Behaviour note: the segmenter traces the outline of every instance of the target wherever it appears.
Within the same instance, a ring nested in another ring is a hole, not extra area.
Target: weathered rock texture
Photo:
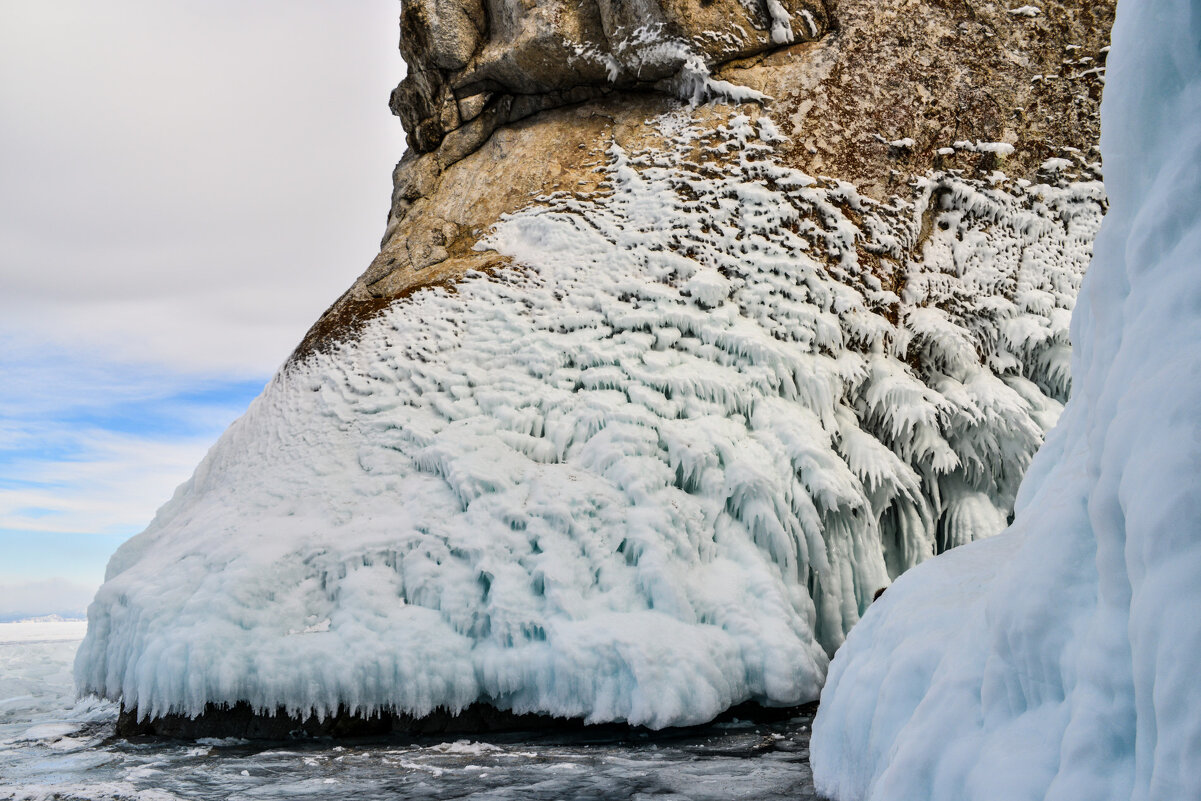
[[[778,150],[780,160],[813,175],[848,181],[867,197],[909,196],[912,177],[943,169],[982,179],[1000,168],[1010,179],[1040,180],[1040,167],[1049,159],[1065,157],[1073,170],[1089,175],[1098,162],[1098,115],[1113,2],[1047,2],[1036,17],[1010,13],[1010,4],[967,0],[844,0],[785,4],[783,12],[791,21],[783,45],[772,34],[774,2],[646,3],[546,4],[530,9],[506,2],[405,2],[400,45],[411,70],[391,99],[410,136],[410,148],[395,170],[392,208],[379,256],[307,336],[298,353],[307,354],[418,287],[453,283],[469,270],[495,267],[501,257],[472,249],[495,220],[555,191],[592,192],[598,188],[596,168],[610,142],[634,151],[658,143],[651,117],[681,104],[667,79],[679,73],[688,54],[697,54],[719,79],[754,90],[770,99],[744,107],[745,114],[768,114],[789,139]],[[729,113],[719,98],[694,110],[696,121],[716,127]],[[1011,143],[1012,154],[976,150],[976,142]]]
[[[416,0],[403,4],[401,48],[410,72],[393,95],[392,108],[404,121],[411,147],[422,152],[436,150],[451,133],[445,157],[475,149],[494,128],[546,109],[595,97],[610,89],[662,88],[679,91],[672,78],[699,79],[713,66],[760,53],[772,47],[816,39],[826,31],[829,17],[823,1],[769,0],[592,0],[530,4],[506,0],[439,2],[435,0]]]

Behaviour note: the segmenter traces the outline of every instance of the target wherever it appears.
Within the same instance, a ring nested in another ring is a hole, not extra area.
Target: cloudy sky
[[[405,72],[397,51],[397,0],[107,0],[0,0],[0,618],[81,609],[102,578],[106,558],[120,542],[143,528],[225,427],[248,405],[321,311],[362,271],[375,254],[388,207],[391,168],[403,151],[403,131],[387,109],[388,93]]]

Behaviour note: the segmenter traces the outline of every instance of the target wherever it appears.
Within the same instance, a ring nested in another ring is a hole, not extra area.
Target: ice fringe
[[[555,195],[501,223],[485,244],[512,258],[514,267],[415,294],[367,327],[360,338],[283,370],[144,531],[116,552],[76,663],[80,688],[135,705],[141,715],[200,711],[207,704],[244,700],[264,710],[397,709],[417,714],[483,700],[504,708],[658,727],[703,722],[736,702],[792,704],[816,698],[832,653],[881,585],[942,547],[993,534],[1004,523],[1020,477],[1068,388],[1066,323],[1103,205],[1099,183],[1039,186],[1009,194],[944,174],[919,181],[912,202],[884,205],[858,195],[850,184],[811,177],[772,160],[781,135],[769,119],[735,114],[717,131],[702,132],[684,110],[659,120],[668,145],[635,155],[613,145],[604,168],[608,189],[596,196]]]
[[[1198,3],[1185,0],[1120,0],[1102,110],[1102,151],[1111,203],[1072,323],[1075,345],[1072,398],[1023,483],[1016,520],[1004,535],[945,554],[905,575],[873,606],[834,660],[814,729],[812,763],[819,792],[844,801],[1082,801],[1178,801],[1201,798],[1201,694],[1196,671],[1201,655],[1201,201],[1201,20]]]

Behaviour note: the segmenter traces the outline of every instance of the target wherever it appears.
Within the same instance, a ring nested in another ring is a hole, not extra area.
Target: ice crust
[[[935,558],[901,578],[865,616],[833,661],[814,729],[812,762],[819,791],[841,801],[944,800],[1171,801],[1201,798],[1201,624],[1201,333],[1201,7],[1185,0],[1121,1],[1118,6],[1102,113],[1102,149],[1110,205],[1073,320],[1073,397],[1022,484],[1015,524],[1002,535]]]
[[[503,220],[485,243],[511,259],[513,266],[398,302],[353,340],[284,368],[144,531],[114,554],[75,665],[80,691],[120,699],[143,715],[200,712],[207,704],[246,701],[265,711],[397,710],[418,715],[483,700],[503,708],[657,727],[699,723],[746,699],[782,706],[816,699],[833,652],[881,586],[940,549],[994,534],[1004,526],[1021,476],[1068,393],[1068,319],[1104,204],[1099,182],[996,188],[942,174],[921,179],[910,202],[876,203],[842,182],[810,177],[773,158],[782,136],[770,119],[734,113],[718,131],[701,131],[685,109],[657,121],[667,145],[639,154],[612,145],[602,165],[607,187],[597,196],[555,195]]]

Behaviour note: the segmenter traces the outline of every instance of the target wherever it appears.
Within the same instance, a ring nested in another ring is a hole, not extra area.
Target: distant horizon
[[[68,619],[84,619],[96,587],[83,582],[75,582],[58,578],[51,578],[21,583],[0,583],[0,623],[15,622],[44,617],[56,616]]]
[[[67,622],[87,622],[87,617],[86,612],[67,616],[56,613],[27,617],[14,617],[12,618],[0,617],[0,624],[23,623],[44,623]]]

